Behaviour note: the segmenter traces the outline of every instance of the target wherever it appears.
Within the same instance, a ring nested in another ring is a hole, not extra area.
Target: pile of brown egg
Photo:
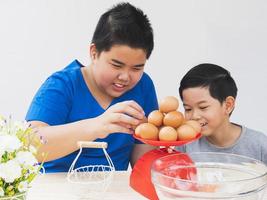
[[[189,140],[194,139],[201,130],[201,126],[197,121],[191,120],[185,120],[183,114],[177,110],[179,106],[179,102],[177,98],[173,96],[168,96],[160,101],[159,106],[159,110],[155,110],[151,112],[148,116],[148,123],[143,123],[137,126],[135,130],[135,134],[139,137],[145,139],[153,140],[168,141],[172,141]]]

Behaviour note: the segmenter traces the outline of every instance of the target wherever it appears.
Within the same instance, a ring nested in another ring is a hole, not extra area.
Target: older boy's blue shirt
[[[105,111],[98,103],[89,90],[83,78],[81,71],[82,66],[76,59],[64,69],[61,71],[55,73],[46,80],[40,88],[33,99],[25,119],[28,121],[34,121],[32,120],[42,121],[50,125],[57,125],[69,123],[84,119],[91,118],[101,115]],[[120,133],[114,133],[103,139],[98,139],[95,141],[104,141],[108,143],[108,147],[107,151],[111,158],[115,166],[116,170],[125,170],[128,168],[129,160],[133,146],[137,142],[132,136],[132,135]],[[140,105],[141,105],[147,115],[153,110],[158,109],[158,104],[155,89],[152,81],[148,75],[145,72],[138,84],[132,89],[120,97],[113,100],[111,104],[127,100],[134,100]],[[85,148],[77,162],[75,168],[89,165],[108,164],[102,149]],[[64,157],[45,163],[44,166],[47,172],[67,172],[71,164],[78,152],[78,150]]]

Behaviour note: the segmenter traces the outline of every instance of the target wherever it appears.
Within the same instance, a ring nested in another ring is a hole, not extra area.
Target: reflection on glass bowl
[[[267,166],[262,162],[243,156],[231,154],[208,152],[197,152],[199,153],[169,155],[158,159],[152,164],[151,173],[152,182],[154,185],[159,199],[200,200],[216,199],[225,200],[266,200],[267,198],[263,193],[266,193],[267,183]],[[185,156],[189,156],[193,162],[181,162]]]

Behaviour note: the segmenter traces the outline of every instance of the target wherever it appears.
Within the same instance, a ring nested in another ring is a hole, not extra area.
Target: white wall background
[[[267,111],[267,29],[267,1],[263,0],[174,0],[163,1],[133,0],[129,2],[139,7],[150,17],[155,35],[155,48],[146,66],[146,70],[152,77],[156,86],[159,99],[169,95],[178,96],[178,87],[180,79],[191,67],[202,62],[211,62],[221,65],[230,70],[237,83],[239,89],[236,108],[231,120],[267,133],[266,115]],[[74,59],[78,59],[85,65],[89,64],[88,48],[99,16],[118,1],[104,0],[93,1],[87,0],[0,0],[0,114],[7,116],[11,114],[15,119],[23,119],[33,96],[43,81],[53,72],[62,68]]]

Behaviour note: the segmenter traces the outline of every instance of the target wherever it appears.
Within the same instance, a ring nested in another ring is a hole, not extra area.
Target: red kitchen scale
[[[139,140],[146,144],[152,145],[154,146],[158,146],[159,148],[150,151],[144,154],[136,163],[131,173],[130,180],[130,186],[136,191],[145,197],[151,200],[159,200],[156,192],[154,186],[151,181],[151,165],[155,160],[164,156],[176,154],[180,154],[180,152],[170,147],[174,146],[178,146],[186,144],[194,141],[200,138],[202,134],[198,133],[196,137],[190,140],[182,141],[159,141],[143,139],[139,137],[134,134],[134,138]],[[174,161],[179,165],[189,165],[194,164],[190,157],[184,154],[184,156],[178,160]],[[181,173],[176,176],[182,177],[186,177],[185,171],[183,172],[178,172]],[[196,174],[196,169],[192,172]],[[165,166],[159,166],[163,169]]]

